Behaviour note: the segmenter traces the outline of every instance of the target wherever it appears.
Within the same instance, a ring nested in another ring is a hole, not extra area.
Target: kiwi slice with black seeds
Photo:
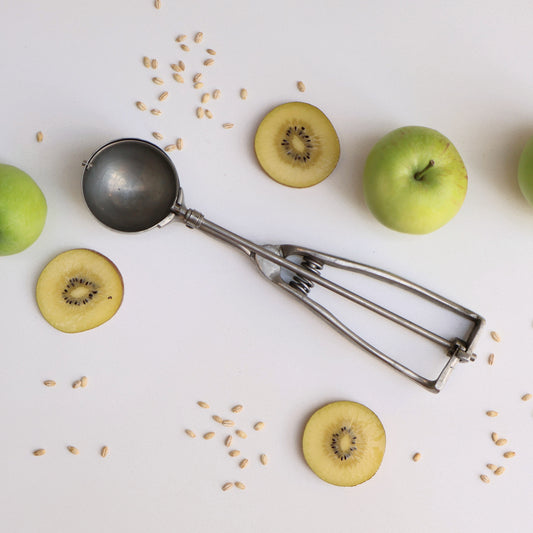
[[[336,166],[340,156],[340,146],[337,134],[332,124],[323,112],[311,104],[300,102],[290,102],[275,107],[262,120],[256,132],[254,146],[256,156],[263,170],[274,180],[288,186],[300,188],[312,186],[320,182],[330,175]]]
[[[386,440],[383,425],[375,413],[362,404],[350,401],[338,401],[326,405],[316,411],[309,419],[304,430],[302,445],[305,460],[316,475],[325,481],[338,486],[355,486],[368,480],[378,471],[384,455]]]

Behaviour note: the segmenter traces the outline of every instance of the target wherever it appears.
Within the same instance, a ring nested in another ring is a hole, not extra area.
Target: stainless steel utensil
[[[437,393],[442,389],[457,362],[475,361],[476,356],[472,351],[484,321],[481,316],[412,282],[385,271],[345,259],[302,247],[290,245],[258,245],[209,221],[198,211],[186,208],[176,169],[167,154],[154,144],[140,139],[126,138],[108,143],[96,151],[84,164],[83,181],[83,194],[88,207],[97,219],[110,228],[125,232],[137,232],[165,225],[175,218],[190,228],[198,229],[238,248],[254,261],[262,275],[295,297],[351,341],[430,391]],[[426,378],[387,355],[360,337],[323,306],[308,296],[315,283],[396,323],[442,347],[448,356],[446,364],[435,379]],[[405,290],[458,315],[471,323],[465,338],[445,338],[321,276],[324,265],[362,274]],[[290,281],[284,281],[282,274],[285,270],[291,272]]]

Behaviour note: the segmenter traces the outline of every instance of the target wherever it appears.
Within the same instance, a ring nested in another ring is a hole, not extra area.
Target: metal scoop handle
[[[189,228],[198,229],[241,250],[254,260],[262,274],[268,279],[294,296],[338,331],[356,344],[433,393],[439,393],[457,362],[473,361],[476,357],[472,350],[484,321],[481,316],[435,293],[410,281],[383,270],[335,256],[292,245],[274,245],[260,246],[208,220],[198,211],[186,208],[178,203],[171,209]],[[425,378],[382,352],[359,336],[324,307],[307,296],[314,283],[319,285],[404,327],[445,348],[449,359],[435,380]],[[359,273],[400,287],[473,322],[466,339],[447,339],[321,276],[320,271],[324,265]],[[281,278],[282,267],[295,274],[289,284]],[[299,265],[286,258],[290,256],[300,256],[303,264]]]

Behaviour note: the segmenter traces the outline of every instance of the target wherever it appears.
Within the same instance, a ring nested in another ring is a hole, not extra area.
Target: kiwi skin
[[[267,113],[257,128],[254,143],[255,155],[260,165],[267,175],[279,183],[296,188],[310,187],[322,181],[332,173],[340,159],[340,143],[335,129],[325,114],[318,107],[302,102],[289,102],[277,106]]]

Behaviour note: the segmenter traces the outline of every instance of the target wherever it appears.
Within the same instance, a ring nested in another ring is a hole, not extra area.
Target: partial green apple
[[[387,227],[397,231],[412,234],[427,234],[440,228],[455,216],[463,203],[466,194],[468,181],[466,168],[460,155],[449,139],[434,129],[418,126],[407,126],[392,131],[379,140],[369,153],[364,170],[364,194],[367,205],[376,218]]]
[[[533,205],[533,137],[531,137],[526,144],[520,156],[518,170],[518,181],[521,192],[529,203]]]
[[[0,255],[10,255],[20,252],[28,247],[38,238],[42,231],[46,220],[47,206],[44,195],[33,179],[23,171],[11,165],[0,164]]]

